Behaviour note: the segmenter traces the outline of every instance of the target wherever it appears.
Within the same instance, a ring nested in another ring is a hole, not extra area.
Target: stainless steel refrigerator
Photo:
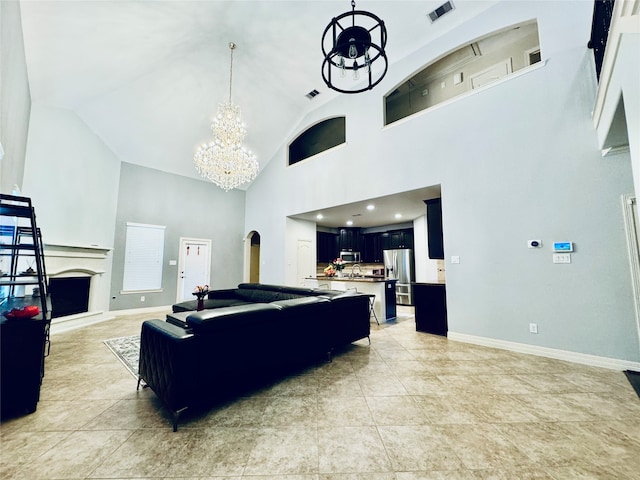
[[[383,251],[386,276],[391,279],[397,279],[396,288],[396,304],[403,305],[413,305],[413,287],[411,283],[415,281],[413,250],[409,249],[393,249]]]

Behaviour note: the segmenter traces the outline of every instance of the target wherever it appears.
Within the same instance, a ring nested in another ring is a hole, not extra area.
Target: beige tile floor
[[[136,391],[136,381],[104,346],[103,339],[137,334],[144,316],[130,316],[54,336],[38,409],[34,414],[4,422],[0,428],[0,479],[119,479],[392,480],[457,479],[640,479],[640,402],[623,373],[449,341],[442,337],[417,332],[409,308],[396,324],[372,326],[371,345],[361,340],[327,364],[322,364],[208,412],[184,418],[177,433],[173,433],[166,414],[151,390]]]

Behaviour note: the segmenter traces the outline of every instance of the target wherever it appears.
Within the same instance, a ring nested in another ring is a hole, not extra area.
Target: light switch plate
[[[459,264],[460,262],[460,256],[451,256],[451,263],[454,264]]]
[[[571,262],[571,254],[569,253],[554,253],[553,256],[553,263],[558,264],[570,264]]]

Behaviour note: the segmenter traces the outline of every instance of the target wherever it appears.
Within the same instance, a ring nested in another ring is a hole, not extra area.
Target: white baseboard
[[[513,342],[502,340],[459,333],[448,331],[447,336],[450,340],[506,350],[521,353],[556,359],[575,363],[621,371],[627,370],[640,371],[640,362],[629,361],[625,360],[599,356],[532,345]]]
[[[164,318],[164,314],[171,311],[171,305],[167,306],[161,306],[103,312],[104,311],[88,312],[56,318],[51,321],[50,334],[58,334],[85,327],[105,321],[112,320],[118,316],[141,314],[163,313],[162,318]]]
[[[108,312],[97,311],[95,312],[86,312],[52,319],[51,323],[50,332],[52,334],[62,333],[84,327],[116,318]]]
[[[138,314],[155,313],[170,313],[172,310],[172,305],[168,305],[164,306],[159,306],[139,308],[119,310],[109,312],[115,316],[134,315]]]

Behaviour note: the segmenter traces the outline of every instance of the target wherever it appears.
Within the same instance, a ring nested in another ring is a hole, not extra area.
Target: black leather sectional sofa
[[[175,432],[180,414],[189,408],[209,405],[216,401],[247,390],[264,382],[303,368],[323,359],[329,358],[333,351],[370,335],[369,299],[367,295],[348,292],[259,284],[244,283],[233,289],[211,291],[205,303],[205,310],[195,312],[195,302],[187,302],[175,305],[165,321],[157,319],[145,321],[142,326],[141,337],[138,387],[142,382],[152,389],[172,414]]]

